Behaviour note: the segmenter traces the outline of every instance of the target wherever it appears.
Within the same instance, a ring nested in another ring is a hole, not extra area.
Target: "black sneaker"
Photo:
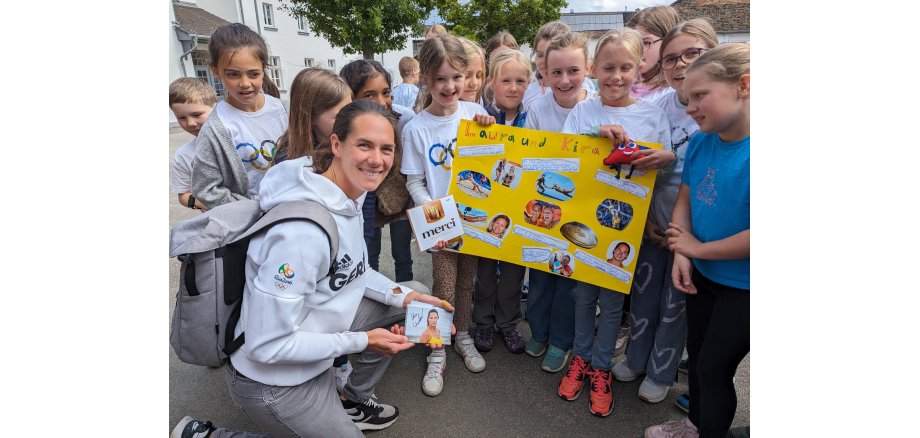
[[[170,438],[202,438],[206,437],[215,429],[210,421],[202,422],[198,420],[195,420],[188,416],[185,416],[176,426],[170,434]]]
[[[357,426],[359,430],[380,430],[386,428],[396,421],[398,417],[398,408],[389,405],[377,403],[371,398],[362,403],[354,402],[350,400],[343,400],[342,404],[347,414]]]

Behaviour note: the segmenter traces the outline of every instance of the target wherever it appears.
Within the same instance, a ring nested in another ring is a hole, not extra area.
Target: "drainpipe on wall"
[[[182,54],[179,58],[181,69],[182,69],[183,77],[188,77],[185,65],[184,60],[188,58],[189,54],[195,50],[198,46],[198,37],[195,35],[191,35],[192,39],[192,44],[190,48]],[[174,22],[174,27],[178,27],[178,23]]]
[[[256,22],[255,24],[257,29],[260,36],[262,35],[261,28],[261,22],[259,18],[258,0],[253,0],[254,5]]]
[[[238,0],[239,8],[240,19],[240,23],[245,24],[244,15],[243,3],[242,0]]]

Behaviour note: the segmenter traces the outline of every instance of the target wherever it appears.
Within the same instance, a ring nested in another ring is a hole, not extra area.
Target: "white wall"
[[[175,30],[172,24],[175,20],[175,15],[172,0],[167,0],[169,3],[169,21],[168,25],[169,39],[169,82],[164,89],[164,94],[168,94],[168,84],[177,79],[183,77],[181,65],[179,58],[183,52],[181,44],[177,38]],[[177,120],[166,104],[168,113],[168,123],[171,125],[177,125]],[[168,105],[167,99],[164,95],[163,102]],[[190,61],[187,68],[191,66]]]
[[[737,43],[741,42],[748,43],[750,42],[750,33],[746,32],[742,33],[722,33],[718,34],[718,39],[720,44],[727,43]]]
[[[328,59],[335,60],[335,70],[336,74],[344,65],[353,60],[362,58],[362,54],[346,55],[340,49],[330,46],[326,40],[316,36],[307,28],[308,35],[299,34],[296,20],[285,11],[279,9],[281,2],[276,0],[206,0],[197,0],[197,6],[231,22],[242,22],[260,33],[268,45],[271,56],[280,56],[282,65],[282,98],[287,98],[293,78],[305,67],[305,58],[313,58],[317,66],[328,69]],[[411,56],[411,40],[407,40],[405,50],[393,51],[374,57],[386,67],[392,67],[391,73],[395,72],[394,84],[401,82],[398,76],[398,61],[403,56]],[[274,5],[274,31],[263,26],[263,17],[262,2]],[[237,18],[241,1],[242,3],[242,20]]]
[[[182,0],[190,2],[196,3],[198,7],[207,11],[231,23],[240,22],[239,13],[239,2],[242,1],[244,12],[248,10],[250,14],[245,16],[246,24],[251,24],[250,19],[254,23],[252,16],[252,0]]]

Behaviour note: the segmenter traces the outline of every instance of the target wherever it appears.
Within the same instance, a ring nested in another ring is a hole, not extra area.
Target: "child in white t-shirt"
[[[641,36],[634,29],[622,28],[607,32],[597,43],[592,70],[598,81],[598,96],[581,102],[570,113],[563,127],[563,133],[580,134],[591,134],[610,138],[617,147],[632,139],[663,144],[663,150],[646,149],[638,152],[642,157],[633,162],[635,169],[643,171],[662,168],[674,162],[675,154],[671,151],[670,128],[663,112],[651,103],[630,96],[630,89],[638,76],[643,50]],[[608,416],[612,410],[611,376],[610,371],[616,339],[620,326],[625,294],[579,281],[576,294],[574,357],[558,389],[558,395],[567,401],[577,398],[586,380],[590,379],[590,411],[596,416]],[[594,316],[599,302],[601,308],[599,317]],[[614,198],[617,193],[609,193]],[[595,337],[595,318],[597,322]]]
[[[544,371],[554,373],[563,369],[571,357],[575,327],[574,325],[577,281],[540,270],[531,269],[529,275],[529,292],[527,298],[527,320],[530,327],[531,337],[524,350],[529,356],[538,357],[546,353],[541,366]],[[587,47],[587,37],[581,33],[567,32],[552,38],[547,45],[545,54],[546,74],[544,80],[552,92],[535,100],[529,109],[524,128],[561,132],[568,115],[577,104],[595,95],[581,87],[586,78],[588,58]],[[554,262],[560,265],[551,267],[555,272],[561,268],[562,252]]]
[[[718,45],[718,39],[712,25],[704,19],[693,19],[679,24],[668,32],[662,40],[662,58],[660,66],[671,90],[651,101],[664,111],[670,125],[672,148],[678,157],[671,171],[660,175],[656,181],[642,248],[636,266],[647,266],[649,269],[637,269],[631,293],[630,317],[634,324],[645,328],[632,334],[626,352],[627,359],[617,364],[612,371],[618,381],[631,381],[645,374],[638,392],[640,399],[655,404],[665,399],[677,373],[680,354],[664,355],[667,351],[682,352],[685,346],[687,325],[685,306],[685,295],[674,288],[671,275],[675,254],[669,250],[665,231],[671,221],[680,188],[684,159],[690,137],[700,129],[697,124],[686,112],[688,99],[683,90],[684,72],[701,54]]]
[[[535,75],[535,80],[531,82],[525,92],[523,99],[524,110],[528,110],[531,104],[538,98],[551,94],[550,87],[547,86],[546,79],[546,50],[549,43],[554,37],[571,32],[570,26],[560,21],[553,21],[545,24],[539,29],[534,39],[533,45],[536,70]],[[587,79],[582,82],[582,86],[587,92],[592,93],[596,91],[591,80]]]
[[[494,330],[498,331],[502,334],[507,350],[514,354],[524,353],[525,347],[524,340],[516,325],[521,319],[520,301],[521,289],[526,270],[525,266],[479,256],[477,267],[477,277],[472,318],[477,331],[474,337],[476,348],[481,352],[491,351],[494,345]],[[522,100],[531,72],[529,59],[518,50],[506,50],[492,58],[489,68],[490,73],[488,84],[494,97],[488,107],[489,114],[495,117],[496,123],[518,127],[523,127],[528,113],[523,109]],[[500,181],[495,180],[508,188],[514,179],[514,167],[509,166]]]
[[[419,53],[421,79],[426,89],[422,110],[403,128],[402,141],[404,151],[401,172],[407,176],[407,187],[416,206],[447,195],[451,178],[451,167],[455,153],[457,134],[461,119],[494,120],[481,105],[459,100],[464,88],[464,73],[470,63],[463,46],[457,38],[450,35],[439,35],[424,42]],[[471,372],[481,372],[485,367],[485,361],[474,346],[469,330],[473,293],[473,278],[476,266],[476,257],[443,250],[448,242],[440,241],[432,254],[434,295],[453,304],[456,310],[453,320],[457,330],[454,348],[463,358],[466,366]],[[424,394],[436,397],[443,388],[443,372],[446,361],[446,350],[433,349],[427,360],[428,366],[422,385]]]
[[[265,78],[265,67],[268,63],[268,49],[262,37],[243,24],[235,23],[219,27],[211,37],[209,44],[211,70],[224,85],[227,95],[224,101],[218,103],[211,116],[202,128],[198,142],[196,160],[193,168],[192,192],[208,209],[244,198],[258,199],[259,184],[272,162],[277,142],[288,126],[287,109],[282,101],[262,92],[262,83]]]
[[[172,160],[170,184],[170,189],[173,193],[177,193],[180,205],[195,209],[201,209],[205,206],[191,194],[192,177],[192,169],[196,151],[195,147],[198,133],[217,103],[215,89],[203,81],[195,78],[179,78],[169,85],[169,105],[182,129],[196,137],[179,147]]]

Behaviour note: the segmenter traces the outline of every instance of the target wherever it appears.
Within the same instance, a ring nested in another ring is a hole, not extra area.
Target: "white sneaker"
[[[647,377],[646,377],[641,384],[638,393],[639,398],[650,403],[657,403],[663,401],[667,396],[670,385],[660,385],[653,382]]]
[[[433,352],[428,355],[427,360],[428,363],[426,373],[423,379],[422,385],[423,393],[429,396],[436,396],[440,394],[443,388],[443,373],[446,366],[446,350],[442,354],[437,355]]]
[[[647,438],[699,438],[699,433],[697,429],[687,417],[681,420],[670,421],[662,424],[650,427],[645,430],[644,437]]]
[[[454,346],[455,350],[464,360],[465,365],[469,371],[478,373],[484,370],[486,366],[484,358],[480,355],[479,351],[475,348],[474,341],[469,335],[462,337],[458,335],[455,340]]]
[[[612,372],[617,381],[628,382],[635,380],[644,373],[638,373],[628,368],[626,358],[618,363],[612,368]]]
[[[614,356],[618,356],[625,353],[628,342],[630,335],[630,331],[628,326],[626,327],[622,327],[619,333],[616,341],[615,346]]]

